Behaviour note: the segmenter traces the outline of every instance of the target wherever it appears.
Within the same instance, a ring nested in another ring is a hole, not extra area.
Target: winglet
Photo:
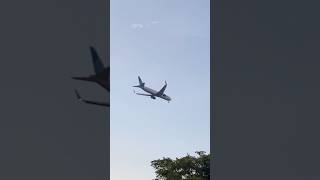
[[[74,90],[76,95],[76,96],[79,101],[82,101],[82,99],[80,95],[76,89]]]
[[[74,89],[76,96],[79,101],[90,104],[104,106],[110,107],[110,104],[109,103],[99,102],[91,101],[83,99],[82,98],[76,89],[75,90]]]

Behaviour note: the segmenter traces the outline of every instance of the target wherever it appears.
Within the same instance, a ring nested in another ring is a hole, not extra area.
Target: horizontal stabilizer
[[[93,79],[89,77],[72,77],[72,79],[76,80],[89,81],[93,81]]]

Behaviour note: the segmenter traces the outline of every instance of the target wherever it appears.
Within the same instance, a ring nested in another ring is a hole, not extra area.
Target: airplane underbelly
[[[143,90],[151,94],[156,94],[158,92],[150,88],[146,87],[145,86]]]

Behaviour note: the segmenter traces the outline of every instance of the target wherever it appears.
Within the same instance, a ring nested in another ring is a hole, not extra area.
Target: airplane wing
[[[139,95],[148,96],[153,96],[151,94],[147,94],[137,93],[134,91],[135,94]]]
[[[77,90],[75,90],[75,94],[76,94],[78,100],[85,103],[90,104],[104,106],[110,107],[110,104],[103,102],[97,102],[83,99],[79,94]]]
[[[164,92],[167,86],[167,82],[165,80],[165,84],[160,91],[157,92],[157,95],[161,96]]]

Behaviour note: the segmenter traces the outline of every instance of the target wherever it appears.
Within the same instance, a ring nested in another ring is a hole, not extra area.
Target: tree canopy
[[[192,156],[188,155],[180,158],[173,159],[164,157],[164,158],[152,161],[151,165],[155,170],[156,175],[156,179],[154,180],[210,180],[210,154],[206,154],[206,152],[202,151],[196,151],[196,156]]]

